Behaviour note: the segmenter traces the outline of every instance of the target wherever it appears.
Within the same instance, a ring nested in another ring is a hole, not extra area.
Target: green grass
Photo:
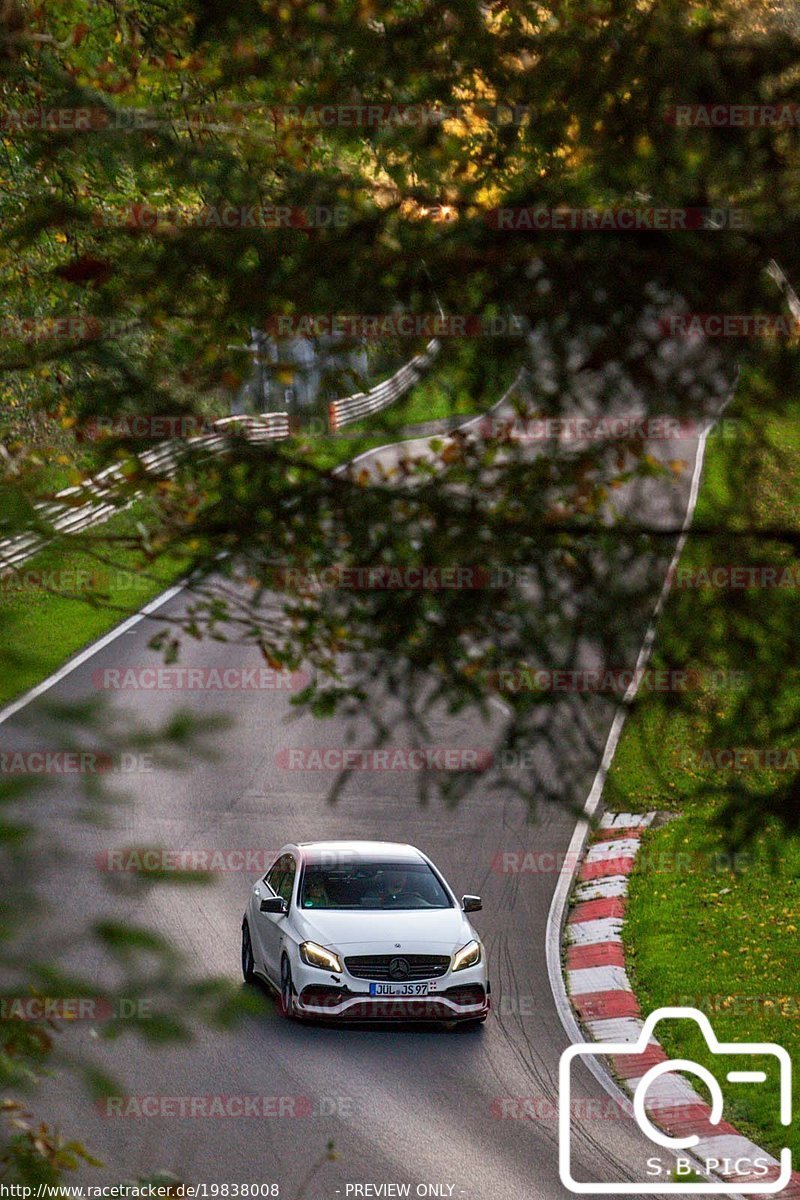
[[[707,1182],[707,1177],[702,1176],[691,1170],[679,1174],[677,1170],[673,1170],[670,1175],[670,1183],[690,1183]]]
[[[470,416],[486,410],[500,398],[513,381],[519,366],[519,355],[512,353],[501,366],[493,365],[484,377],[477,372],[475,363],[479,350],[477,346],[464,353],[464,358],[450,358],[434,364],[432,370],[404,397],[396,404],[369,420],[355,423],[349,428],[355,432],[366,432],[379,427],[386,433],[398,433],[407,426],[457,416]]]
[[[605,799],[611,809],[640,812],[654,809],[682,812],[696,805],[708,816],[720,810],[715,803],[735,774],[728,768],[714,770],[709,759],[722,733],[729,739],[722,748],[747,748],[762,744],[768,729],[776,729],[781,716],[792,714],[798,699],[797,676],[787,669],[796,638],[797,587],[740,591],[681,587],[682,573],[709,567],[727,554],[729,560],[747,564],[775,563],[800,573],[800,559],[784,546],[776,548],[765,542],[716,549],[714,541],[689,539],[659,628],[653,668],[692,667],[710,672],[739,671],[753,675],[758,655],[771,667],[768,698],[760,694],[758,677],[746,680],[756,699],[774,707],[769,725],[755,727],[745,722],[752,710],[740,703],[743,688],[708,685],[676,699],[665,693],[643,693],[626,725],[609,777]],[[748,520],[797,528],[800,509],[800,410],[770,420],[768,429],[755,448],[746,493],[737,492],[728,470],[731,440],[721,437],[710,437],[704,477],[695,515],[695,525],[728,519],[734,525],[747,510]],[[749,770],[747,782],[769,786],[779,783],[786,770]],[[774,742],[794,750],[796,741],[791,729]],[[741,648],[731,634],[745,642]]]
[[[748,590],[673,589],[660,624],[655,666],[695,663],[708,667],[747,671],[754,698],[740,685],[703,684],[692,696],[645,695],[628,720],[606,786],[606,803],[612,811],[668,811],[676,816],[647,834],[632,878],[624,937],[631,978],[645,1014],[662,1005],[684,1004],[705,1011],[722,1041],[776,1041],[800,1062],[800,980],[796,963],[800,925],[800,840],[788,834],[762,796],[792,780],[785,766],[755,764],[745,755],[736,769],[714,757],[722,748],[797,747],[797,681],[786,665],[796,661],[797,588]],[[800,505],[800,424],[796,408],[742,432],[741,440],[712,436],[695,520],[702,525],[721,516],[743,529],[752,521],[797,528]],[[725,1085],[726,1119],[775,1154],[785,1143],[800,1155],[800,1125],[786,1131],[778,1122],[774,1071],[769,1085]],[[723,561],[800,566],[800,560],[778,542],[721,542],[691,538],[680,567],[692,569]],[[658,1035],[668,1054],[715,1066],[692,1022],[659,1027]],[[745,379],[736,402],[746,404],[758,390],[757,380]],[[745,438],[746,479],[731,473],[742,447]],[[795,1106],[800,1100],[800,1084],[795,1076]]]
[[[640,854],[643,866],[632,878],[627,920],[624,930],[626,960],[644,1013],[665,1005],[691,1006],[707,1014],[720,1041],[769,1041],[784,1046],[796,1062],[800,1059],[800,987],[797,970],[797,948],[800,925],[800,846],[787,847],[779,868],[765,851],[740,852],[734,860],[702,824],[703,811],[695,808],[646,836]],[[785,1131],[778,1121],[776,1076],[773,1069],[769,1085],[725,1085],[725,1119],[774,1153],[787,1143],[800,1154],[800,1125]],[[670,1057],[685,1057],[709,1067],[722,1082],[729,1060],[714,1060],[696,1026],[690,1022],[658,1025],[657,1035]],[[794,1104],[800,1103],[800,1082],[794,1077]]]
[[[365,452],[410,435],[407,431],[410,427],[427,422],[461,416],[468,417],[488,410],[507,390],[518,371],[518,356],[510,356],[509,360],[496,369],[485,379],[477,397],[469,384],[470,376],[462,361],[456,360],[437,365],[407,394],[384,411],[345,427],[339,434],[310,434],[302,437],[302,443],[310,447],[315,463],[323,469],[331,469]]]
[[[19,576],[9,575],[0,580],[0,627],[2,631],[2,671],[0,675],[0,702],[5,702],[38,683],[71,656],[148,602],[183,573],[186,564],[175,557],[160,557],[148,564],[140,552],[116,540],[134,532],[138,521],[146,524],[153,519],[148,503],[142,500],[85,535],[88,542],[63,540],[40,551],[20,567]]]
[[[160,557],[145,564],[141,554],[113,540],[133,531],[137,522],[152,523],[153,515],[145,502],[139,502],[88,534],[93,544],[99,541],[98,556],[67,538],[35,555],[21,568],[32,586],[16,587],[13,575],[0,582],[0,626],[3,638],[2,671],[0,675],[0,703],[5,702],[38,683],[71,656],[146,603],[182,574],[186,564],[177,559]],[[347,436],[309,435],[299,439],[321,469],[331,469],[363,452],[400,437],[405,426],[441,417],[475,413],[478,408],[459,379],[458,366],[451,363],[425,379],[390,410],[347,428]],[[517,366],[505,364],[489,397],[484,397],[484,408],[495,402],[512,380]],[[48,487],[64,487],[71,477],[67,467],[52,467],[47,476]],[[35,585],[38,579],[55,579],[55,588]]]
[[[472,392],[454,373],[433,371],[395,405],[368,421],[356,422],[349,428],[356,432],[366,432],[378,422],[385,430],[398,432],[407,426],[460,415],[468,416],[475,415],[496,401],[511,383],[517,368],[515,364],[508,364],[498,375],[490,396],[477,401]]]

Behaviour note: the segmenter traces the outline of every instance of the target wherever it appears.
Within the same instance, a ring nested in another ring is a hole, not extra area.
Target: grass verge
[[[141,500],[74,542],[67,537],[39,551],[15,572],[0,578],[0,624],[3,634],[0,680],[0,703],[4,703],[40,682],[72,656],[152,599],[183,574],[187,564],[174,556],[161,556],[151,563],[124,542],[126,535],[135,533],[137,524],[153,521],[149,503]]]
[[[20,573],[0,577],[0,627],[4,633],[0,677],[0,703],[5,703],[47,677],[69,657],[113,628],[117,623],[146,604],[185,572],[187,563],[170,556],[146,562],[140,552],[127,548],[121,540],[140,523],[151,524],[154,518],[147,501],[140,501],[89,533],[84,540],[65,538],[36,554],[22,566]],[[462,378],[463,364],[444,363],[444,371],[429,375],[392,409],[348,428],[347,436],[303,437],[318,467],[329,470],[361,453],[402,436],[403,428],[414,423],[477,411]],[[484,407],[495,402],[512,380],[517,367],[505,364],[490,392],[490,401],[482,392]],[[61,485],[65,480],[53,476],[48,482]]]
[[[675,818],[647,834],[631,881],[624,937],[630,973],[644,1013],[665,1005],[687,1004],[706,1013],[721,1041],[776,1041],[800,1062],[800,986],[796,968],[800,924],[800,840],[791,830],[792,781],[800,769],[800,749],[793,743],[799,689],[793,664],[800,560],[781,538],[701,537],[690,538],[660,625],[654,668],[697,665],[697,685],[689,696],[645,692],[627,722],[606,786],[606,803],[612,811],[670,811]],[[797,528],[800,498],[800,414],[794,410],[742,428],[734,439],[719,434],[709,439],[706,472],[694,521],[700,530],[721,519],[742,532],[758,526]],[[774,1153],[787,1144],[800,1155],[800,1126],[785,1129],[779,1124],[775,1073],[766,1084],[725,1084],[726,1120]],[[669,1056],[693,1059],[724,1077],[693,1022],[659,1026],[658,1035]],[[782,586],[709,586],[713,566],[776,567]],[[758,398],[759,379],[749,376],[740,386],[737,407]],[[800,1085],[795,1072],[794,1105],[800,1100]]]
[[[473,361],[478,349],[470,346],[470,353],[462,352],[463,357],[437,364],[411,391],[387,409],[346,427],[337,434],[312,434],[303,437],[302,442],[310,447],[316,465],[323,469],[331,469],[367,451],[409,436],[409,429],[423,423],[462,416],[466,418],[487,411],[509,388],[519,369],[518,355],[512,355],[501,365],[489,364],[483,376]]]

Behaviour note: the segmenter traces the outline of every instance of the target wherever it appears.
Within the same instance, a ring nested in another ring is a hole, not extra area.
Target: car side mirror
[[[262,898],[260,902],[260,912],[279,915],[287,915],[289,907],[287,901],[280,896]]]
[[[462,898],[462,908],[465,913],[474,912],[482,910],[482,901],[480,896],[472,895],[464,895]]]

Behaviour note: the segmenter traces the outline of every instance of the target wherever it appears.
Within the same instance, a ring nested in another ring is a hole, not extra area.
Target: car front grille
[[[446,973],[450,964],[450,956],[410,954],[398,954],[354,956],[344,958],[345,965],[349,973],[357,978],[402,983],[440,977]],[[404,962],[408,964],[407,973],[397,974],[397,962]],[[395,969],[390,972],[390,964],[395,964]]]

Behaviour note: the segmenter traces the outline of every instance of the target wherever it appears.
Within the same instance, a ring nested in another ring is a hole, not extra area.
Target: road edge
[[[637,694],[640,682],[653,648],[657,625],[670,591],[675,571],[688,539],[698,497],[708,437],[713,427],[709,426],[702,430],[698,440],[687,508],[680,534],[638,655],[632,680],[613,718],[602,757],[567,851],[549,909],[546,932],[546,946],[548,973],[554,1000],[563,1026],[572,1041],[581,1041],[580,1032],[572,1014],[562,974],[561,943],[569,897],[578,871],[578,865],[588,840],[592,820],[599,808],[607,776],[616,751],[630,706]]]
[[[588,841],[593,818],[599,810],[608,773],[614,758],[631,704],[637,695],[641,679],[653,649],[658,622],[669,595],[677,566],[688,539],[698,498],[708,438],[714,427],[716,422],[703,428],[698,439],[687,507],[680,533],[638,655],[633,678],[613,718],[602,757],[583,808],[583,813],[573,832],[556,885],[547,918],[545,944],[548,978],[556,1011],[571,1044],[584,1043],[585,1039],[573,1012],[566,988],[562,959],[562,942],[569,900]],[[586,1056],[584,1064],[619,1108],[633,1119],[633,1107],[630,1099],[594,1057]],[[724,411],[735,391],[735,383],[719,415]],[[744,1200],[741,1193],[726,1193],[735,1200]]]
[[[583,860],[572,907],[564,929],[565,971],[578,1026],[588,1033],[581,1040],[634,1045],[642,1039],[646,1027],[630,976],[622,937],[627,914],[628,882],[645,833],[657,825],[658,812],[644,814],[606,813]],[[731,1186],[747,1183],[749,1196],[765,1197],[775,1193],[792,1200],[800,1195],[800,1173],[789,1171],[788,1181],[777,1193],[773,1188],[786,1169],[788,1150],[782,1150],[781,1161],[724,1120],[714,1123],[710,1106],[683,1076],[670,1076],[648,1087],[644,1113],[670,1137],[684,1137],[687,1131],[699,1132],[699,1142],[682,1156],[697,1167],[710,1160],[768,1161],[768,1174],[756,1179],[717,1170],[709,1178]],[[639,1068],[634,1070],[612,1055],[611,1060],[629,1092],[634,1092],[645,1070],[669,1058],[652,1032]],[[756,1185],[763,1186],[766,1191],[749,1191]],[[682,1010],[675,1006],[673,1016]]]
[[[124,619],[96,641],[76,653],[54,672],[0,709],[0,725],[54,686],[97,653],[182,592],[186,586],[188,579],[184,578],[161,593],[136,612]]]
[[[91,643],[66,660],[57,670],[0,708],[0,726],[18,712],[54,686],[97,653],[182,592],[190,581],[187,575],[155,597],[142,608],[124,619],[96,641]],[[512,383],[503,395],[483,414],[468,419],[456,428],[467,429],[503,405],[522,380],[524,368],[520,368]],[[339,474],[362,459],[403,444],[402,440],[368,450],[346,463],[334,469],[334,474]],[[418,438],[404,439],[413,442]]]

